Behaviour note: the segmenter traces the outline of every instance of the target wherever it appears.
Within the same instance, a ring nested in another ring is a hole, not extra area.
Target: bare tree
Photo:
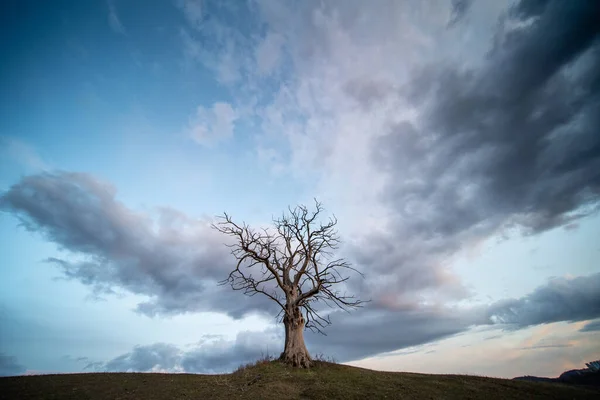
[[[304,341],[304,328],[323,333],[322,328],[331,323],[329,317],[320,313],[314,304],[320,301],[334,308],[349,309],[360,307],[363,302],[338,290],[340,284],[350,278],[341,274],[346,270],[358,272],[343,259],[333,257],[333,250],[337,249],[340,242],[336,229],[337,220],[334,216],[325,223],[318,222],[318,218],[323,210],[322,204],[315,200],[315,211],[309,211],[307,207],[301,205],[293,209],[288,207],[289,214],[273,220],[273,228],[256,230],[244,223],[236,224],[227,213],[220,217],[221,221],[212,227],[233,238],[236,242],[229,246],[237,262],[235,268],[221,284],[230,284],[234,290],[241,290],[250,297],[258,293],[266,296],[281,308],[280,314],[285,327],[285,346],[279,359],[294,366],[309,367],[312,361]]]

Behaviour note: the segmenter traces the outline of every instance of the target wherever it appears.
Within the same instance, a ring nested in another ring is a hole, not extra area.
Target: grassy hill
[[[276,361],[259,363],[253,366],[243,368],[231,374],[223,375],[125,373],[99,373],[29,376],[0,378],[0,399],[75,399],[79,400],[90,399],[150,400],[167,399],[391,399],[557,399],[599,399],[600,393],[598,389],[551,383],[527,382],[471,376],[381,372],[319,361],[309,370],[292,369]]]

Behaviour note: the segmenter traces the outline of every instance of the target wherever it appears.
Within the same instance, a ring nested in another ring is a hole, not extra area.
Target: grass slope
[[[324,362],[317,362],[313,368],[306,370],[293,369],[273,360],[246,367],[227,375],[161,374],[139,373],[101,373],[27,376],[0,378],[0,399],[75,399],[79,400],[90,399],[150,400],[167,399],[385,399],[485,399],[600,399],[600,390],[553,383],[526,382],[471,376],[381,372]]]

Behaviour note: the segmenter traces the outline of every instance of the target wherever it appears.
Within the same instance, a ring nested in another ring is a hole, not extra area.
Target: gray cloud
[[[264,356],[270,355],[278,356],[284,343],[279,330],[268,329],[264,331],[250,331],[240,332],[234,340],[226,340],[220,337],[207,338],[199,344],[183,349],[171,344],[159,343],[143,346],[136,346],[131,352],[124,354],[106,362],[95,362],[89,363],[87,368],[98,371],[117,372],[181,372],[204,373],[220,373],[231,372],[241,365],[254,361]]]
[[[2,206],[19,217],[27,229],[42,232],[48,239],[73,252],[87,257],[88,261],[76,263],[57,259],[52,260],[67,277],[77,280],[103,293],[120,288],[150,297],[152,301],[138,305],[140,311],[148,313],[176,313],[205,310],[220,311],[235,315],[258,309],[269,311],[269,304],[240,301],[229,287],[217,287],[215,281],[226,267],[218,259],[227,260],[228,254],[219,250],[221,244],[204,225],[172,210],[161,210],[157,229],[152,230],[149,216],[136,213],[115,200],[115,190],[87,175],[64,173],[47,174],[27,177],[9,189],[1,198]],[[307,341],[313,354],[322,353],[342,361],[349,361],[380,353],[420,344],[457,334],[476,324],[511,324],[516,327],[565,320],[582,320],[599,317],[600,275],[569,280],[555,280],[523,298],[494,304],[489,309],[463,310],[420,304],[418,295],[401,303],[382,294],[364,308],[352,313],[332,312],[333,325],[327,329],[328,337],[307,333]],[[88,368],[113,371],[124,370],[183,370],[193,372],[221,372],[257,358],[268,351],[276,355],[281,349],[281,332],[275,331],[239,334],[235,342],[210,337],[197,348],[184,351],[167,344],[137,347],[131,352],[104,363],[88,362]],[[422,287],[442,282],[448,277],[435,275],[436,270],[426,269],[420,274],[406,276],[407,282]],[[413,293],[407,285],[403,290]]]
[[[574,322],[600,318],[600,274],[570,278],[555,278],[537,288],[527,295],[517,299],[508,299],[488,305],[465,308],[434,307],[413,304],[411,309],[407,308],[394,311],[387,306],[375,304],[352,313],[334,312],[331,317],[333,322],[332,326],[328,327],[326,337],[308,334],[307,339],[310,349],[330,355],[341,361],[348,361],[430,342],[461,333],[474,326],[494,325],[510,330],[521,329],[534,325],[565,321]],[[581,331],[593,331],[598,329],[598,321],[593,321],[584,327]],[[549,343],[544,345],[548,347],[561,347],[561,344]],[[500,336],[486,337],[486,341]]]
[[[465,329],[465,321],[455,316],[451,317],[434,312],[389,314],[384,311],[377,313],[365,311],[354,315],[340,312],[333,316],[335,323],[327,330],[328,336],[307,332],[307,344],[313,356],[319,353],[342,362],[359,359],[367,356],[412,346],[449,336]],[[184,349],[170,344],[158,343],[146,346],[137,346],[132,351],[105,362],[88,363],[88,369],[100,371],[139,371],[143,372],[156,371],[205,373],[218,373],[231,372],[239,366],[256,360],[265,355],[278,356],[283,347],[283,329],[278,326],[261,331],[248,331],[239,333],[234,340],[226,340],[220,337],[207,338],[196,345]]]
[[[262,0],[256,2],[260,23],[266,23],[268,32],[284,35],[291,83],[275,93],[275,100],[257,112],[264,131],[290,132],[291,169],[304,170],[317,158],[325,192],[350,202],[366,193],[377,193],[381,170],[386,175],[379,233],[361,232],[365,237],[348,247],[348,257],[367,274],[367,281],[351,280],[351,289],[393,311],[430,303],[440,304],[472,295],[447,267],[449,255],[491,236],[517,228],[531,235],[560,226],[569,227],[598,208],[600,164],[598,81],[598,5],[594,2],[531,1],[518,3],[493,22],[502,7],[483,6],[476,2],[460,0],[444,4],[383,2],[365,8],[363,2],[347,1],[342,8],[334,3],[303,2],[298,8]],[[258,90],[244,49],[254,47],[243,32],[228,26],[214,29],[215,34],[234,29],[228,37],[240,50],[237,65],[248,77],[245,87],[252,96],[273,98],[273,91]],[[444,17],[456,21],[472,13],[474,19],[467,33],[464,25],[446,30]],[[381,205],[367,199],[365,208],[355,208],[357,219]],[[372,141],[374,163],[363,162],[359,148],[367,148]],[[408,109],[418,117],[398,122]],[[357,185],[338,184],[350,175]],[[345,145],[331,146],[328,141],[340,132],[336,142]],[[208,58],[215,60],[226,55],[218,50]],[[346,193],[346,186],[361,188]],[[349,124],[362,127],[354,133]],[[494,35],[488,27],[497,25]],[[370,171],[375,163],[379,171]],[[311,121],[310,128],[301,121]]]
[[[229,256],[219,237],[215,237],[205,221],[196,221],[174,210],[160,209],[156,230],[152,228],[152,216],[137,213],[117,201],[115,189],[88,175],[62,172],[29,176],[11,187],[0,199],[2,208],[18,216],[26,229],[42,233],[47,239],[85,259],[78,262],[54,258],[48,259],[66,277],[83,283],[99,294],[110,293],[121,289],[148,296],[151,300],[138,305],[138,311],[151,315],[203,311],[221,311],[237,317],[256,309],[267,312],[273,317],[277,314],[269,300],[258,296],[241,300],[241,293],[232,291],[228,286],[217,286],[216,280],[223,278],[227,272]],[[376,302],[354,313],[333,312],[334,326],[328,329],[328,337],[308,334],[307,341],[316,347],[314,351],[330,355],[342,362],[447,336],[465,329],[469,321],[451,311],[429,310],[412,302],[388,312],[384,303]],[[256,358],[262,350],[259,337],[239,336],[232,349],[228,347],[202,347],[192,352],[178,353],[173,346],[158,344],[150,348],[142,347],[102,365],[105,370],[126,370],[129,365],[136,370],[147,370],[155,367],[165,369],[177,361],[188,371],[204,371],[220,365],[238,365],[241,361]],[[381,333],[376,337],[369,334],[374,328]],[[269,349],[277,352],[281,350],[278,343]],[[100,366],[96,363],[88,363],[93,370]],[[215,343],[224,346],[233,344],[220,341]]]
[[[216,285],[228,274],[228,252],[221,237],[209,227],[211,221],[193,219],[175,210],[164,208],[157,210],[157,218],[131,210],[117,200],[115,188],[86,174],[63,172],[27,176],[4,193],[0,199],[0,208],[17,216],[26,230],[40,232],[50,241],[80,257],[80,261],[52,258],[46,260],[53,264],[68,278],[77,280],[93,289],[96,294],[111,293],[119,289],[148,296],[149,300],[138,305],[138,311],[150,315],[189,312],[207,310],[225,312],[234,317],[239,317],[253,310],[271,311],[269,301],[257,297],[240,301],[242,293],[232,292],[229,287]]]
[[[531,293],[518,299],[509,299],[500,301],[489,306],[486,317],[492,323],[507,324],[515,328],[522,328],[533,325],[563,321],[582,321],[600,317],[600,274],[596,274],[569,279],[565,278],[556,278],[544,285],[537,288]]]
[[[181,351],[175,346],[163,343],[158,343],[148,346],[137,346],[130,352],[117,357],[101,365],[100,369],[110,372],[147,371],[173,371],[177,364],[181,356]],[[97,364],[93,365],[97,368]]]
[[[380,81],[353,80],[346,83],[344,89],[347,94],[358,101],[364,109],[369,109],[374,106],[384,98],[392,93],[393,89],[388,82]]]
[[[392,213],[385,234],[369,235],[354,248],[354,258],[366,271],[378,271],[377,279],[387,281],[389,286],[383,293],[401,292],[409,295],[396,301],[403,302],[428,288],[446,288],[448,295],[464,296],[469,294],[443,267],[443,260],[460,249],[496,234],[517,231],[532,235],[560,226],[569,226],[575,221],[597,211],[600,192],[600,64],[599,22],[600,2],[572,1],[520,2],[503,18],[488,56],[478,68],[456,67],[442,63],[419,70],[400,91],[406,107],[418,110],[418,117],[394,123],[390,116],[389,131],[374,141],[373,160],[388,177],[382,197]],[[368,99],[357,91],[360,101],[373,101],[373,93],[369,92]],[[380,285],[372,281],[373,293],[382,293]]]
[[[418,345],[445,338],[464,331],[476,322],[474,316],[461,310],[443,309],[430,309],[424,307],[411,311],[406,310],[393,312],[385,309],[367,308],[356,311],[350,314],[343,312],[334,312],[331,317],[333,323],[326,331],[327,336],[307,333],[307,341],[310,351],[314,353],[322,353],[332,357],[341,362],[345,362],[399,349]]]
[[[462,19],[468,11],[472,4],[472,0],[452,0],[451,5],[452,3],[452,12],[450,20],[448,24],[450,26],[454,25]]]
[[[497,339],[503,336],[501,335],[494,335],[486,337],[485,336],[484,340],[490,340]]]
[[[5,355],[4,353],[0,353],[0,376],[11,376],[23,374],[26,370],[26,368],[18,363],[16,357],[12,356]]]
[[[591,332],[600,331],[600,320],[594,320],[596,321],[592,321],[585,325],[580,331],[581,332]]]
[[[321,353],[340,362],[346,362],[427,343],[460,334],[473,326],[494,325],[512,330],[540,324],[563,321],[576,322],[600,317],[600,273],[590,276],[571,278],[556,278],[522,298],[504,300],[488,306],[463,309],[416,307],[412,310],[391,311],[386,308],[374,306],[350,313],[336,311],[331,314],[333,324],[326,329],[327,336],[306,332],[307,345],[312,355]],[[92,366],[98,370],[121,371],[142,371],[163,370],[208,373],[217,373],[231,371],[241,364],[255,360],[266,354],[277,356],[283,347],[282,328],[277,325],[262,332],[242,332],[232,341],[217,337],[207,337],[191,349],[183,350],[171,345],[159,344],[137,347],[131,352],[104,363],[96,363]],[[522,349],[558,348],[571,346],[569,343],[543,343]],[[582,331],[596,331],[597,323],[591,322]],[[501,336],[495,335],[485,339],[494,339]]]
[[[574,347],[572,346],[574,345],[566,343],[568,344],[557,344],[541,345],[522,347],[519,349],[523,350],[535,350],[540,349],[559,348],[565,348]]]
[[[283,330],[279,328],[272,328],[261,332],[256,332],[248,331],[239,333],[234,342],[222,340],[216,340],[209,344],[187,352],[182,359],[182,366],[186,371],[195,372],[205,372],[216,373],[220,372],[231,371],[243,364],[255,361],[261,357],[268,355],[278,357],[283,348]]]
[[[520,2],[510,10],[510,14],[514,17],[519,19],[524,20],[541,15],[550,1],[548,0],[528,0],[526,1],[522,1]]]

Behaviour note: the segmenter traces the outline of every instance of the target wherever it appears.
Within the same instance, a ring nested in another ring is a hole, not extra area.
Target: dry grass
[[[225,375],[165,374],[133,373],[100,373],[32,376],[0,378],[0,399],[75,399],[79,400],[90,399],[150,400],[169,399],[397,399],[590,399],[600,399],[599,389],[570,386],[559,384],[526,382],[470,376],[380,372],[321,361],[315,362],[315,366],[308,370],[294,369],[265,357],[254,364],[241,367],[234,373]]]

